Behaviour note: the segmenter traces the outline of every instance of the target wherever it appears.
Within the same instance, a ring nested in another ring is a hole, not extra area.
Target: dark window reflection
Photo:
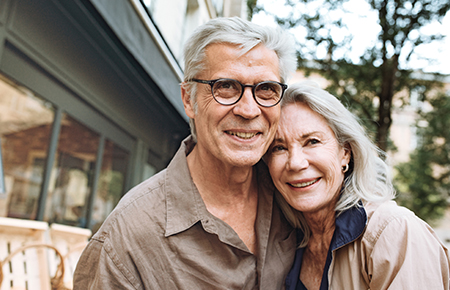
[[[85,126],[68,115],[63,116],[55,161],[53,166],[46,204],[44,219],[46,221],[66,224],[76,226],[85,227],[88,198],[91,192],[97,151],[99,146],[100,136]]]
[[[129,159],[129,153],[115,144],[115,143],[109,140],[106,140],[102,162],[101,172],[98,184],[97,193],[93,207],[93,211],[91,227],[94,232],[98,229],[101,224],[112,211],[124,193],[124,189],[127,170]]]
[[[54,109],[51,104],[36,96],[26,89],[14,84],[0,75],[0,136],[2,153],[5,188],[5,193],[0,194],[0,216],[30,219],[35,219],[37,212],[37,208],[43,180],[44,168],[48,150],[52,125],[54,118]]]

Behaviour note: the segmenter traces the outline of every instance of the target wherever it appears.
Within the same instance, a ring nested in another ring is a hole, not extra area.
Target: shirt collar
[[[357,205],[343,212],[336,217],[335,226],[335,231],[331,243],[330,248],[332,251],[349,243],[357,239],[364,231],[367,221],[367,214],[361,201]],[[303,239],[303,234],[299,229],[297,232],[297,240],[300,241]]]
[[[367,215],[362,203],[361,201],[357,205],[343,212],[336,217],[335,232],[330,247],[332,251],[336,250],[336,249],[356,240],[364,231],[367,221]]]
[[[191,227],[197,222],[202,220],[206,221],[207,211],[203,201],[191,177],[188,166],[186,156],[193,150],[195,143],[190,135],[182,143],[179,149],[172,160],[168,165],[165,180],[166,206],[166,237],[183,231]]]
[[[193,150],[195,143],[191,137],[187,137],[182,143],[179,149],[168,166],[165,179],[166,207],[166,223],[165,236],[167,237],[185,231],[200,221],[203,227],[206,232],[217,234],[223,242],[243,249],[247,248],[235,233],[234,235],[232,228],[208,212],[202,198],[191,177],[186,158],[189,153]],[[264,260],[269,237],[269,233],[271,226],[273,210],[273,186],[266,166],[261,161],[255,165],[258,185],[258,212],[255,226],[257,235],[259,238],[258,250],[262,253],[260,258]]]

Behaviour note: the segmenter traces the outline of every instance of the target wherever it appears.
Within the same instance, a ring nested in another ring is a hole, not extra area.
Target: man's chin
[[[232,155],[229,159],[230,165],[232,165],[238,167],[250,167],[254,165],[262,158],[263,154],[254,154],[256,153],[248,154],[240,154],[239,153]]]

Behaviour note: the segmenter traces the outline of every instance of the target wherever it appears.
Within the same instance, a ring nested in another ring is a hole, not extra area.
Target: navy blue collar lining
[[[357,206],[353,207],[337,216],[336,219],[335,229],[328,253],[321,284],[320,290],[328,290],[328,272],[332,259],[332,252],[339,248],[356,240],[364,231],[367,221],[367,216],[361,201]],[[286,279],[286,290],[307,290],[299,278],[300,271],[302,263],[302,257],[305,248],[298,248],[295,255],[294,263]],[[299,230],[297,230],[297,240],[301,241],[303,237],[303,233]]]

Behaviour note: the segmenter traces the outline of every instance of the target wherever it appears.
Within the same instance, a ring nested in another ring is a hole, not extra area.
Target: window
[[[101,171],[98,184],[96,197],[93,206],[93,213],[90,227],[95,232],[117,204],[124,193],[125,181],[127,172],[127,168],[129,160],[129,153],[110,140],[106,140],[105,143]]]
[[[61,125],[56,156],[52,169],[47,198],[44,219],[45,221],[65,224],[82,227],[86,227],[86,217],[88,201],[89,196],[92,191],[93,175],[95,167],[97,152],[99,147],[100,135],[94,132],[68,115],[64,114]]]
[[[83,123],[75,118],[78,112],[70,107],[65,109],[51,103],[0,75],[0,166],[0,216],[27,219],[42,219],[51,223],[59,223],[74,226],[91,228],[95,231],[115,207],[126,190],[131,150],[134,143],[124,134],[101,116],[88,112],[89,108],[81,106],[73,106],[81,111],[84,116]],[[74,97],[71,102],[77,102]],[[96,191],[94,196],[94,186]]]
[[[44,168],[47,157],[52,124],[54,119],[54,109],[51,104],[36,96],[26,89],[12,83],[0,75],[0,135],[3,166],[5,193],[0,194],[0,216],[35,219],[43,180]]]

